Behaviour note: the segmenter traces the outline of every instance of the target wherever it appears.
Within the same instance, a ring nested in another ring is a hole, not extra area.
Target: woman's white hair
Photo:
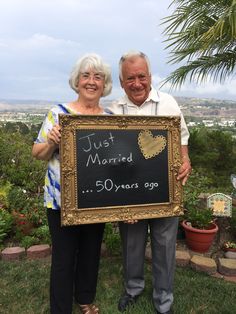
[[[78,85],[79,75],[84,72],[86,72],[90,70],[94,70],[99,73],[103,75],[104,75],[104,90],[102,96],[106,96],[111,93],[112,87],[112,83],[111,70],[109,65],[103,62],[102,58],[99,55],[92,53],[85,55],[78,60],[77,61],[71,73],[69,80],[70,87],[78,94],[79,93],[78,89]]]
[[[119,77],[121,81],[123,80],[122,67],[125,60],[136,57],[140,57],[144,59],[146,61],[148,69],[149,75],[151,75],[151,67],[149,59],[143,52],[138,51],[134,50],[127,51],[129,52],[124,53],[120,59],[119,64]]]

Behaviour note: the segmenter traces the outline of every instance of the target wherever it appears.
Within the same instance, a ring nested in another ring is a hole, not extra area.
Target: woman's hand
[[[61,127],[57,124],[55,125],[54,125],[52,129],[48,132],[47,136],[47,140],[49,145],[59,145],[61,138],[61,131],[60,133]]]
[[[124,223],[129,224],[135,224],[139,221],[138,220],[132,219],[123,221]]]
[[[47,141],[42,143],[36,143],[33,145],[32,152],[33,157],[34,157],[40,160],[49,160],[52,156],[56,149],[57,149],[61,139],[61,132],[60,134],[61,127],[58,125],[54,125],[52,129],[48,131],[47,137]]]

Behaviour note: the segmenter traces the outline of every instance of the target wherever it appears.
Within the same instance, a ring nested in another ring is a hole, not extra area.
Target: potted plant
[[[227,258],[231,258],[236,259],[236,243],[232,241],[228,241],[223,244],[224,256]]]
[[[195,188],[190,181],[190,185],[184,192],[184,199],[185,211],[184,218],[182,222],[182,225],[185,231],[185,237],[187,245],[191,250],[202,253],[207,252],[212,244],[216,233],[217,233],[218,227],[214,221],[213,213],[212,209],[206,207],[206,203],[202,204],[202,202],[199,197],[201,190],[199,185],[195,184]]]
[[[216,224],[213,220],[212,210],[208,208],[201,209],[199,208],[192,208],[186,210],[185,219],[182,223],[185,233],[186,242],[189,248],[194,251],[202,253],[207,252],[212,244],[215,236],[218,230],[218,226]]]

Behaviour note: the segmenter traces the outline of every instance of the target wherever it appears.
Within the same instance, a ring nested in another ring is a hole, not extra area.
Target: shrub
[[[0,208],[7,208],[8,206],[7,195],[11,187],[11,185],[8,181],[4,182],[2,181],[4,180],[1,180],[0,191]]]
[[[192,207],[197,207],[195,206],[199,204],[199,198],[200,193],[204,193],[209,190],[210,185],[211,187],[211,181],[206,177],[200,174],[196,171],[192,170],[191,176],[189,178],[187,183],[184,187],[184,205],[186,209],[188,209]]]
[[[11,212],[17,213],[21,215],[24,215],[25,219],[32,223],[34,226],[38,226],[42,225],[47,224],[47,220],[46,213],[45,209],[43,205],[43,195],[34,195],[19,187],[12,187],[9,192],[7,196],[8,200],[8,205]]]
[[[37,237],[31,236],[25,236],[21,239],[20,244],[20,246],[25,248],[26,249],[27,249],[33,245],[39,244],[39,239],[35,238]]]
[[[30,205],[30,209],[28,210],[28,214],[29,220],[35,225],[33,226],[38,226],[47,225],[47,217],[45,208],[43,202],[43,195],[38,195],[40,196],[32,197],[31,197],[29,201]]]
[[[19,211],[28,210],[29,206],[29,198],[27,194],[26,190],[23,189],[19,187],[13,186],[8,193],[7,197],[9,209],[12,211]]]
[[[0,128],[0,174],[1,178],[9,181],[12,185],[22,187],[28,191],[30,191],[34,193],[38,193],[42,188],[45,174],[46,166],[46,162],[39,161],[32,157],[31,151],[32,147],[32,137],[28,134],[22,134],[18,131],[20,126],[16,125],[16,127],[10,130],[5,128],[5,130]]]
[[[0,209],[0,245],[7,236],[10,233],[13,222],[13,219],[11,214],[7,211],[3,209]]]
[[[35,229],[33,233],[34,237],[38,238],[40,242],[40,243],[45,244],[49,244],[50,246],[51,242],[51,238],[49,230],[49,227],[47,225],[43,225]]]

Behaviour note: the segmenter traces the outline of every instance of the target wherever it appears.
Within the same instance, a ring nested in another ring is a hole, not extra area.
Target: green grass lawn
[[[50,259],[45,259],[31,261],[27,260],[8,262],[0,261],[0,314],[34,314],[49,313],[49,298],[48,294],[49,286]],[[222,279],[213,278],[203,273],[198,273],[186,268],[177,268],[175,279],[175,291],[174,310],[176,314],[211,314],[215,313],[220,314],[231,314],[236,313],[236,284],[223,281]],[[117,309],[117,302],[122,290],[122,272],[121,259],[116,257],[102,257],[101,263],[96,302],[100,307],[102,314],[114,314],[119,313]],[[146,268],[146,287],[144,292],[134,307],[127,312],[130,314],[151,314],[155,312],[152,304],[151,265],[147,263]],[[73,313],[79,313],[78,309],[75,305]]]

